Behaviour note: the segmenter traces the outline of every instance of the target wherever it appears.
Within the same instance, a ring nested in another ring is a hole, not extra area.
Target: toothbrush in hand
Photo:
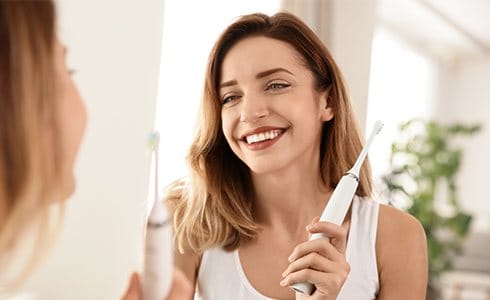
[[[147,219],[145,240],[144,269],[142,279],[143,300],[159,300],[166,299],[169,293],[171,287],[173,272],[173,259],[172,234],[168,214],[164,206],[158,198],[158,159],[159,137],[158,131],[150,134],[149,143],[149,147],[153,154],[154,158],[154,201],[152,209]]]
[[[382,129],[383,125],[379,120],[374,125],[373,129],[367,142],[354,165],[341,179],[337,185],[328,203],[321,216],[319,221],[330,222],[340,226],[343,222],[358,186],[361,167],[367,155],[369,149],[374,138],[379,132]],[[310,296],[314,291],[314,285],[307,282],[297,283],[290,286],[293,290]],[[329,238],[319,233],[311,234],[310,241],[320,238]]]

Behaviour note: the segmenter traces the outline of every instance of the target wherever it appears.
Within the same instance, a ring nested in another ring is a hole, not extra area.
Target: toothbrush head
[[[377,120],[374,124],[373,129],[373,133],[374,131],[376,135],[377,134],[380,132],[384,125],[380,120]]]
[[[373,128],[373,132],[375,132],[375,134],[378,134],[383,127],[385,125],[379,120],[377,120],[374,125]]]
[[[151,132],[148,138],[148,146],[151,151],[156,151],[158,148],[159,144],[160,136],[158,131]]]

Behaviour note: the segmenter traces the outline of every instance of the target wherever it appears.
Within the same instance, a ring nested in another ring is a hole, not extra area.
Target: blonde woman
[[[67,50],[58,39],[56,33],[56,18],[55,7],[52,1],[0,1],[0,219],[0,298],[15,285],[22,282],[51,243],[63,209],[63,203],[74,191],[76,182],[73,171],[74,164],[86,124],[86,112],[82,101],[65,62]],[[172,296],[168,299],[176,299],[191,290],[180,272],[176,270]],[[126,298],[130,299],[141,292],[134,275]]]
[[[175,261],[202,299],[291,299],[305,297],[293,292],[288,286],[300,282],[310,282],[317,288],[309,299],[424,299],[427,281],[427,259],[425,234],[419,222],[403,212],[370,199],[372,189],[369,165],[365,163],[361,172],[360,184],[345,222],[341,226],[317,221],[338,181],[354,163],[362,147],[362,141],[340,71],[329,52],[314,33],[299,18],[287,13],[279,13],[270,17],[262,14],[245,15],[227,28],[216,43],[210,55],[200,116],[200,125],[188,156],[191,172],[189,180],[178,182],[170,189],[167,199],[173,211],[176,244],[178,248]],[[311,233],[322,233],[331,239],[307,240]]]
[[[28,271],[47,246],[54,228],[52,212],[55,205],[61,207],[64,201],[74,192],[75,186],[73,167],[86,125],[86,114],[84,106],[65,63],[66,49],[56,36],[55,9],[52,1],[0,1],[0,180],[0,278],[3,284],[11,284]],[[19,250],[20,241],[24,240],[29,233],[34,237],[30,256],[15,261],[16,274],[7,275],[7,270],[12,270],[12,262]],[[27,262],[21,267],[17,264],[22,261]]]

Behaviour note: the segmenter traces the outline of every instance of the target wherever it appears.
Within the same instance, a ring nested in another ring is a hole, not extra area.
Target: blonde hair
[[[290,13],[278,13],[270,17],[263,14],[252,14],[243,16],[225,30],[216,43],[209,57],[203,98],[201,104],[199,127],[188,156],[191,173],[189,181],[178,181],[170,186],[167,198],[174,212],[174,226],[176,243],[180,251],[187,249],[200,253],[213,246],[220,246],[227,250],[234,250],[243,242],[255,237],[258,231],[252,211],[253,205],[253,189],[249,169],[233,152],[225,139],[221,126],[221,102],[219,98],[218,89],[223,60],[229,50],[239,41],[251,36],[262,36],[283,41],[293,46],[301,56],[305,64],[314,76],[317,90],[322,91],[329,89],[329,103],[334,113],[334,118],[324,124],[320,148],[320,168],[322,181],[333,189],[346,171],[351,168],[362,148],[362,140],[355,119],[345,84],[340,71],[329,52],[312,30],[299,19]],[[362,168],[359,188],[355,194],[368,197],[371,193],[371,178],[369,164],[366,160]]]
[[[17,279],[21,278],[30,270],[50,241],[53,219],[52,206],[56,183],[59,182],[61,165],[61,149],[58,102],[54,55],[56,38],[55,9],[52,1],[1,1],[0,6],[0,80],[0,257],[0,270],[4,272],[15,255],[21,240],[34,230],[35,239],[32,252],[24,267],[20,268],[20,274],[15,274]]]

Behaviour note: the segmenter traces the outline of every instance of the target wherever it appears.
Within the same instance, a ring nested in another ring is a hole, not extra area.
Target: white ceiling
[[[490,56],[490,0],[379,0],[379,17],[382,24],[408,39],[417,47],[444,59],[466,59],[484,56]]]

